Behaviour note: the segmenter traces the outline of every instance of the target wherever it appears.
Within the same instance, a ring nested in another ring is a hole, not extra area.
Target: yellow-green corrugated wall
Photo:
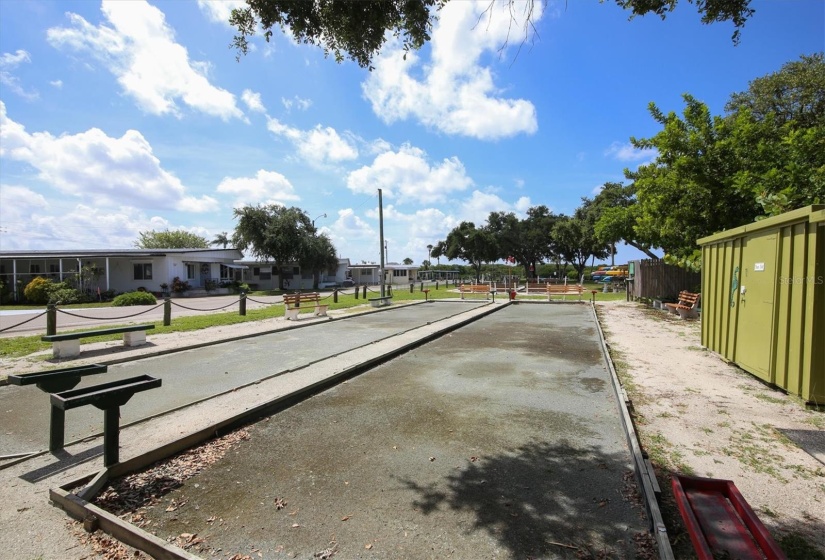
[[[737,364],[737,351],[740,298],[739,290],[745,259],[754,260],[750,255],[743,256],[743,247],[751,237],[775,234],[777,239],[772,320],[765,322],[764,329],[774,329],[769,338],[771,342],[770,362],[759,366],[770,374],[766,378],[764,372],[750,371],[755,375],[773,382],[779,387],[813,404],[825,405],[825,222],[821,219],[825,206],[813,206],[700,240],[703,260],[702,289],[702,345]]]

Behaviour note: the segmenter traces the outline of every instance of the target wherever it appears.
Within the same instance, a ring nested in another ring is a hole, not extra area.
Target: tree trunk
[[[627,244],[643,252],[652,259],[659,260],[659,258],[655,254],[650,251],[648,247],[643,246],[631,241],[625,240]]]

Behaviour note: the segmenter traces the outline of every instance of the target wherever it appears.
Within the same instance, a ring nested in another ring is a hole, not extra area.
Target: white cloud
[[[628,143],[614,142],[604,152],[605,156],[612,157],[617,160],[625,162],[653,161],[657,154],[657,150],[653,149],[639,149]]]
[[[249,89],[245,89],[242,94],[241,98],[248,108],[249,110],[263,113],[267,111],[261,100],[261,94],[253,91]]]
[[[533,206],[533,205],[529,197],[522,196],[518,199],[514,205],[515,210],[521,214],[525,216],[528,209]]]
[[[285,205],[285,202],[300,200],[289,180],[281,174],[273,171],[266,171],[262,169],[258,171],[254,177],[224,178],[217,188],[217,192],[229,194],[236,196],[235,207],[260,203]]]
[[[301,98],[297,95],[292,99],[282,97],[281,101],[284,107],[289,111],[295,106],[298,110],[306,111],[312,104],[312,100],[308,99]]]
[[[418,71],[419,59],[417,53],[405,53],[398,45],[387,47],[375,61],[375,69],[362,85],[364,95],[371,102],[374,113],[387,123],[413,118],[428,126],[446,133],[490,140],[524,133],[533,134],[538,128],[535,106],[529,100],[505,98],[495,84],[492,69],[479,62],[483,55],[490,53],[495,55],[511,34],[519,35],[520,26],[511,27],[511,15],[506,2],[492,2],[493,15],[488,18],[481,14],[492,4],[487,0],[470,2],[449,2],[439,13],[439,19],[434,27],[430,44],[432,48],[431,62],[423,66],[424,79],[419,81],[411,74]],[[542,3],[536,1],[533,22],[541,18]]]
[[[377,233],[370,224],[355,214],[354,210],[349,208],[338,210],[338,217],[335,221],[329,228],[336,236],[345,237],[349,239],[374,239]]]
[[[28,133],[23,126],[7,117],[5,104],[0,101],[0,157],[27,163],[39,171],[38,178],[61,192],[100,205],[172,209],[194,212],[203,212],[217,209],[217,200],[207,196],[196,198],[186,194],[186,189],[178,178],[162,168],[149,143],[137,130],[127,130],[121,138],[112,138],[96,127],[74,135],[65,134],[56,137],[47,132]]]
[[[339,163],[357,158],[359,152],[352,142],[341,137],[336,130],[330,127],[323,127],[319,124],[315,128],[308,130],[302,130],[285,125],[275,118],[267,117],[267,128],[275,134],[286,138],[295,145],[300,156],[307,161],[315,165],[332,164]]]
[[[102,24],[96,27],[77,14],[68,13],[71,26],[66,28],[55,27],[47,30],[47,40],[58,49],[64,47],[87,52],[96,58],[114,74],[124,91],[133,98],[142,110],[157,115],[171,114],[180,117],[179,102],[195,110],[227,120],[245,117],[236,104],[235,96],[226,90],[211,85],[207,76],[209,65],[204,62],[191,61],[186,48],[174,41],[174,32],[166,23],[164,14],[160,10],[144,1],[138,2],[104,1],[101,10],[110,25]]]
[[[37,91],[27,91],[21,84],[19,79],[10,72],[18,67],[23,62],[27,63],[31,62],[30,54],[26,51],[22,50],[17,50],[14,54],[10,53],[3,53],[0,57],[0,85],[4,86],[10,91],[28,100],[38,99],[39,95]]]
[[[52,86],[58,89],[62,89],[63,84],[62,80],[57,79],[59,80],[54,80],[49,82]]]
[[[496,194],[482,192],[475,189],[470,197],[462,202],[458,212],[461,221],[471,221],[478,226],[485,223],[491,212],[509,212],[517,210],[516,206],[510,204],[505,201]],[[523,204],[523,197],[518,201]]]
[[[385,195],[389,197],[395,197],[399,203],[410,202],[425,204],[446,201],[450,194],[469,188],[474,183],[467,175],[464,166],[457,157],[447,158],[436,164],[429,164],[424,150],[404,144],[398,151],[388,151],[377,156],[371,165],[363,167],[350,173],[347,178],[347,187],[355,193],[374,194],[377,188],[382,188]]]
[[[246,7],[246,2],[243,0],[198,0],[198,5],[200,9],[207,17],[210,21],[223,24],[230,27],[229,20],[231,13],[233,9]]]

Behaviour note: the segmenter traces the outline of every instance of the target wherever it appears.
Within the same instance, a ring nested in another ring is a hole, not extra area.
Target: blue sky
[[[238,62],[229,44],[234,32],[225,21],[233,2],[161,1],[76,2],[0,0],[0,249],[111,249],[132,247],[141,230],[183,229],[209,238],[234,228],[232,209],[242,204],[277,203],[303,208],[332,239],[340,255],[355,262],[379,260],[377,190],[383,188],[385,234],[390,261],[427,259],[427,249],[465,219],[482,224],[491,210],[523,213],[531,206],[545,204],[557,213],[573,213],[582,196],[593,196],[605,181],[623,181],[623,169],[650,161],[654,154],[632,150],[628,138],[652,136],[658,130],[646,107],[652,101],[665,111],[682,112],[681,94],[690,93],[720,115],[730,94],[800,56],[825,50],[825,3],[820,0],[754,0],[755,15],[744,27],[739,46],[731,44],[732,24],[701,25],[694,7],[683,0],[665,22],[654,16],[633,19],[608,0],[549,1],[537,20],[535,41],[518,49],[522,36],[517,28],[503,51],[509,18],[499,11],[481,25],[474,25],[488,2],[453,0],[442,12],[429,44],[403,61],[397,45],[387,44],[371,73],[350,62],[336,63],[316,47],[300,45],[277,31],[269,44],[256,37],[251,52]],[[616,258],[622,262],[640,255],[624,245]]]

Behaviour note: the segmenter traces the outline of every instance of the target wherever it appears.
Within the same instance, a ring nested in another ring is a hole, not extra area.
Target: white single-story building
[[[17,300],[22,299],[22,291],[31,280],[38,276],[61,282],[76,277],[81,269],[85,270],[84,279],[91,284],[84,287],[93,290],[127,292],[141,288],[151,292],[163,292],[162,283],[170,286],[175,277],[188,282],[192,288],[205,288],[207,281],[219,282],[237,279],[244,266],[235,262],[244,256],[238,249],[149,249],[61,251],[0,251],[0,277]]]
[[[278,267],[272,261],[239,260],[234,264],[243,266],[245,270],[243,279],[253,290],[277,290],[279,286],[279,274]],[[311,270],[305,270],[296,263],[292,263],[281,268],[281,273],[284,278],[284,287],[290,290],[313,289],[314,275]],[[349,258],[339,258],[337,268],[334,274],[325,271],[320,274],[318,287],[322,289],[337,286],[342,286],[349,278]]]
[[[407,285],[418,281],[418,273],[419,265],[407,265],[395,263],[389,263],[385,265],[385,284],[402,285]],[[380,284],[380,264],[372,263],[363,263],[349,266],[351,276],[355,285],[375,285]]]

